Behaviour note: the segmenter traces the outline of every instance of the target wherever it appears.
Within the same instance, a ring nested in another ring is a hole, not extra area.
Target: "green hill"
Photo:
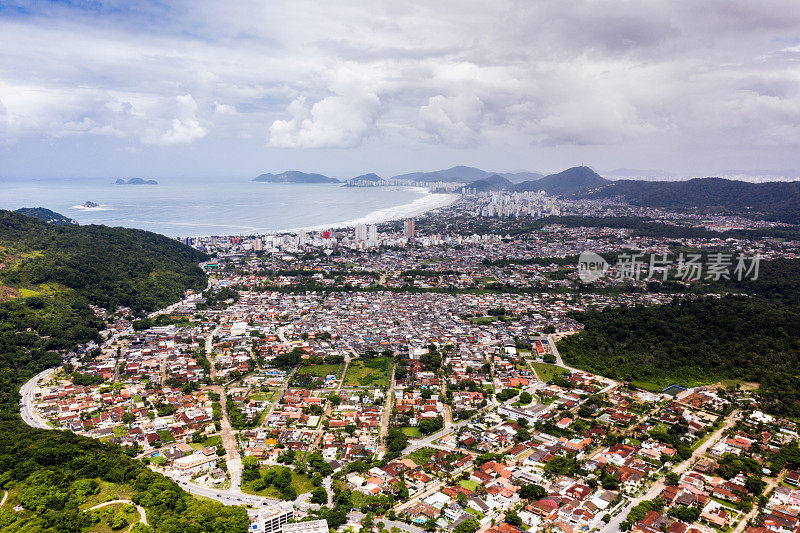
[[[0,210],[0,280],[12,290],[0,304],[0,486],[10,494],[0,513],[0,528],[4,531],[83,532],[105,528],[97,513],[83,511],[99,498],[127,497],[145,508],[152,530],[161,533],[184,532],[245,533],[249,523],[245,509],[195,499],[181,489],[177,483],[154,472],[119,447],[63,431],[48,431],[29,428],[19,417],[19,387],[35,373],[61,363],[64,355],[81,343],[99,339],[98,330],[104,326],[87,304],[126,305],[148,312],[179,298],[187,288],[205,286],[203,275],[195,264],[205,256],[165,237],[141,231],[97,226],[61,227],[15,213]],[[22,505],[23,511],[11,511],[14,505]],[[38,290],[38,295],[24,297]]]
[[[629,204],[646,207],[656,207],[680,210],[700,210],[705,212],[714,211],[795,224],[800,224],[800,182],[776,182],[754,183],[711,177],[680,181],[654,182],[635,180],[621,180],[613,182],[589,195],[593,197],[620,197]]]
[[[584,325],[584,330],[559,342],[559,350],[567,364],[619,380],[659,389],[673,383],[688,386],[734,380],[759,383],[760,406],[771,413],[794,417],[800,415],[800,260],[770,260],[761,263],[759,279],[740,282],[723,280],[714,284],[709,290],[738,292],[750,295],[679,300],[667,305],[611,308],[572,315]]]
[[[34,218],[7,211],[0,211],[0,262],[6,264],[0,271],[0,284],[8,289],[27,289],[36,292],[38,288],[55,285],[74,290],[95,304],[111,309],[121,305],[137,311],[158,309],[181,298],[186,288],[205,289],[205,276],[197,264],[205,259],[206,255],[167,237],[140,230],[93,225],[81,226],[55,226]]]
[[[22,208],[15,210],[15,212],[42,220],[55,225],[77,225],[76,221],[61,214],[45,208],[39,207],[34,208]]]

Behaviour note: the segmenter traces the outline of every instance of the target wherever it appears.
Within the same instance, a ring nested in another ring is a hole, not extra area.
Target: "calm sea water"
[[[275,231],[340,223],[364,218],[377,211],[385,212],[399,206],[405,206],[425,196],[420,191],[408,188],[348,188],[333,184],[269,184],[252,182],[245,179],[159,179],[159,185],[115,185],[112,179],[51,179],[45,180],[0,178],[0,208],[13,210],[22,207],[45,207],[76,220],[81,224],[100,224],[144,229],[171,236],[225,235]],[[78,206],[88,201],[100,204],[101,208],[87,209]]]

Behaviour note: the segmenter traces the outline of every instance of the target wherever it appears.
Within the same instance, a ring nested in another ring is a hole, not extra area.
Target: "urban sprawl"
[[[749,388],[718,385],[647,390],[568,367],[557,350],[558,340],[583,328],[573,313],[612,306],[667,303],[679,296],[673,291],[637,290],[636,281],[613,275],[615,266],[584,291],[573,258],[588,250],[600,254],[668,254],[676,245],[708,252],[722,247],[754,258],[798,257],[798,243],[792,241],[638,236],[628,229],[559,224],[558,216],[647,217],[655,222],[717,230],[765,228],[773,223],[721,215],[689,215],[600,201],[554,199],[544,194],[466,191],[452,205],[409,220],[301,233],[190,238],[184,241],[214,257],[201,265],[209,275],[208,288],[150,316],[136,318],[126,309],[94,309],[106,322],[105,341],[68,355],[63,366],[39,374],[22,388],[22,415],[30,425],[60,428],[118,444],[194,494],[249,509],[253,533],[326,533],[329,529],[402,532],[513,533],[544,531],[737,532],[794,532],[800,528],[800,472],[786,470],[774,457],[798,436],[796,424],[761,412]]]

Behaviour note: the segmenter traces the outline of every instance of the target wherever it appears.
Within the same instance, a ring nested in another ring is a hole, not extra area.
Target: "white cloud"
[[[146,143],[170,145],[171,144],[185,144],[205,137],[207,133],[207,129],[201,125],[197,117],[198,105],[190,93],[176,97],[178,112],[178,117],[171,120],[171,126],[165,131],[160,132],[156,129],[150,129],[145,135],[142,140]]]
[[[422,130],[430,134],[436,139],[450,146],[459,147],[466,147],[471,146],[478,142],[483,112],[483,103],[475,94],[464,94],[451,97],[440,95],[429,98],[427,105],[420,107],[419,114]]]
[[[299,97],[290,104],[287,111],[292,117],[288,120],[276,120],[271,124],[268,145],[275,147],[304,148],[349,148],[359,146],[363,139],[373,131],[380,106],[380,100],[375,94],[364,93],[345,96],[337,95],[324,98],[309,108],[304,97]]]
[[[796,110],[800,104],[800,64],[797,60],[800,11],[789,1],[712,0],[702,5],[693,0],[653,0],[645,5],[630,0],[518,1],[443,0],[425,3],[390,0],[366,7],[358,0],[324,3],[308,0],[261,2],[257,0],[146,2],[130,0],[110,9],[86,9],[70,5],[28,9],[31,15],[0,16],[0,98],[7,108],[0,116],[4,137],[26,138],[45,147],[54,139],[101,135],[122,146],[179,145],[205,138],[209,157],[242,139],[263,139],[268,128],[268,140],[240,160],[259,165],[270,148],[342,148],[360,151],[365,166],[380,170],[381,158],[363,147],[365,140],[389,153],[405,148],[468,154],[476,163],[512,146],[523,147],[507,155],[510,165],[524,167],[533,149],[576,154],[598,145],[612,158],[641,153],[644,145],[663,155],[696,147],[707,161],[719,146],[731,149],[714,157],[728,165],[727,157],[763,143],[765,156],[795,165],[798,141]]]

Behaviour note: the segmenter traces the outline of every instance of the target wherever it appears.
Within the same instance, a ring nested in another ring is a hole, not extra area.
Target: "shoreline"
[[[460,197],[456,194],[432,193],[423,187],[403,187],[424,195],[408,203],[386,208],[377,209],[361,217],[339,222],[314,225],[270,232],[266,234],[291,233],[321,231],[330,229],[353,228],[358,224],[375,224],[416,217],[433,210],[449,206]]]
[[[402,187],[422,194],[422,196],[408,203],[391,207],[376,209],[363,216],[339,222],[326,223],[282,229],[268,230],[256,228],[243,232],[214,234],[220,236],[276,235],[287,234],[294,234],[348,228],[353,228],[358,224],[375,224],[416,217],[433,210],[449,206],[461,196],[457,194],[432,193],[423,187]],[[200,234],[201,235],[181,235],[176,239],[209,237],[213,234]]]

